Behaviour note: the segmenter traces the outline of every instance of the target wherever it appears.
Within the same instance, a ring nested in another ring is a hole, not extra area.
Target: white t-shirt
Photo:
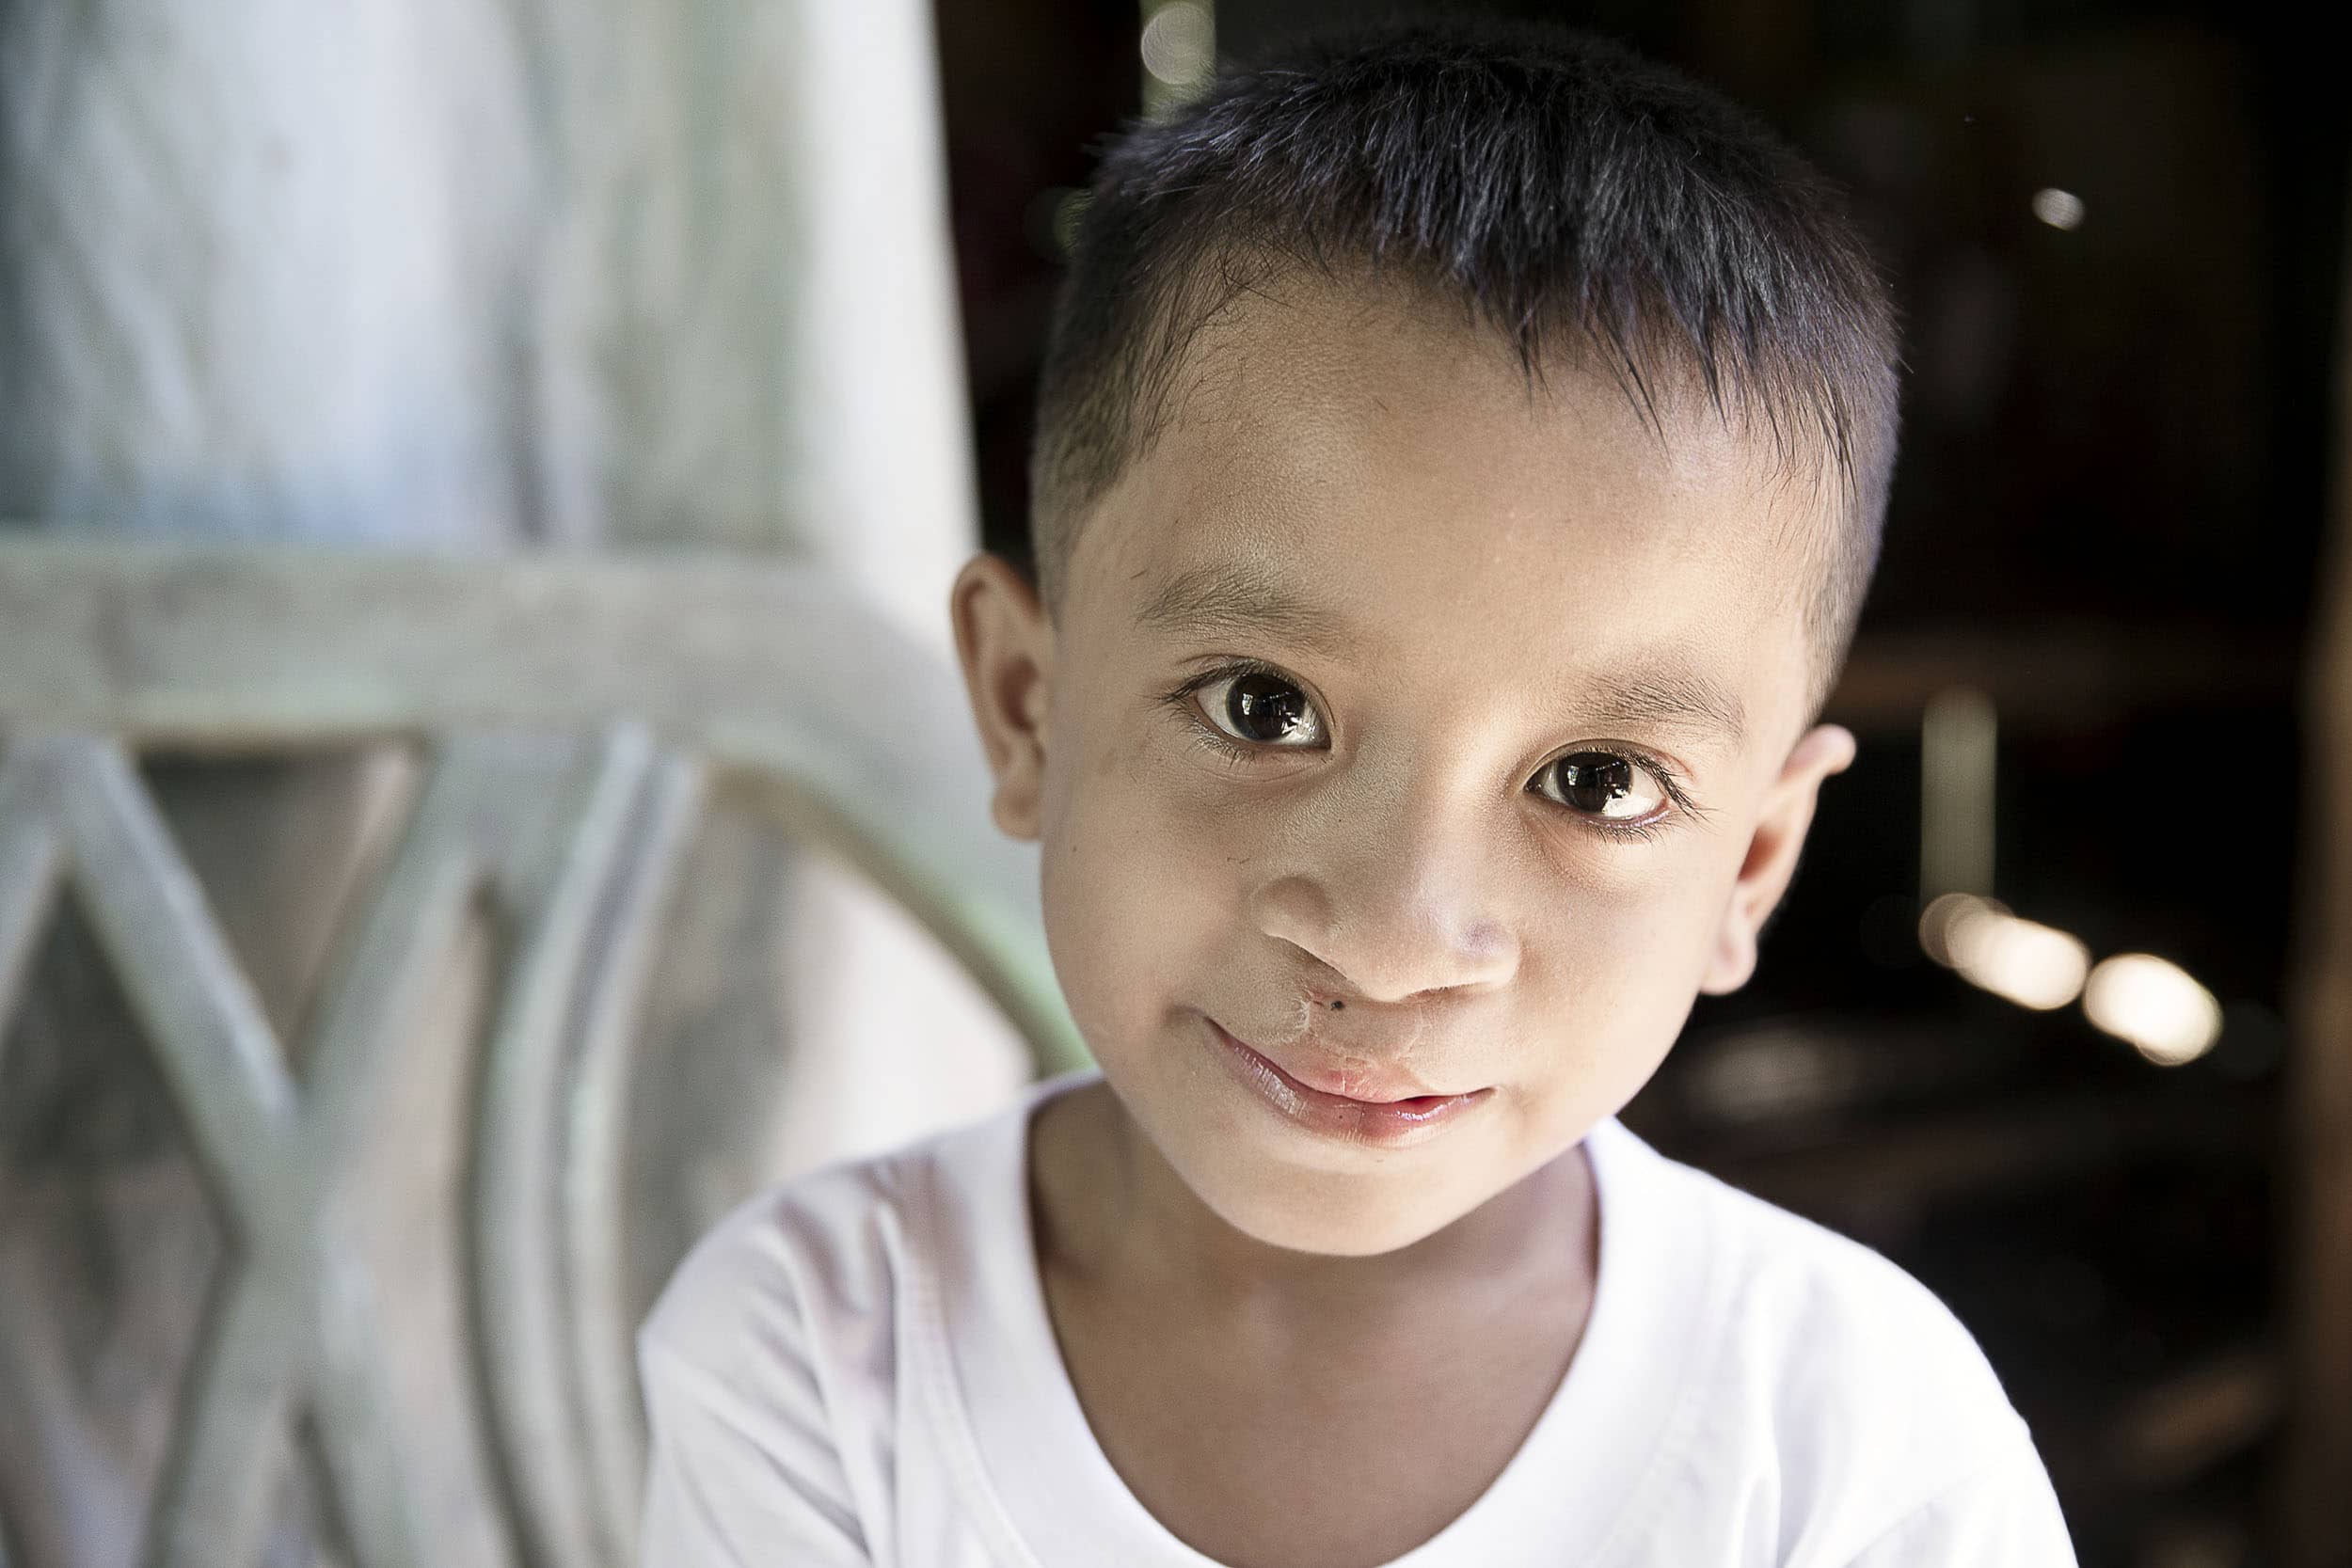
[[[1128,1490],[1095,1441],[1058,1354],[1035,1262],[1025,1178],[1029,1113],[1043,1098],[1098,1076],[1092,1068],[1030,1085],[1008,1109],[877,1158],[840,1162],[783,1184],[734,1210],[684,1259],[637,1338],[653,1442],[640,1562],[656,1568],[1220,1568],[1167,1529]],[[1519,1450],[1468,1511],[1390,1568],[2074,1568],[2066,1527],[2031,1438],[1969,1333],[1930,1291],[1879,1254],[1661,1155],[1613,1117],[1586,1136],[1602,1221],[1592,1316],[1566,1374]]]

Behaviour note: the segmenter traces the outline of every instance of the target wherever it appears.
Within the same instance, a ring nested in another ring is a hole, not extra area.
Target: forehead
[[[1604,372],[1563,364],[1533,385],[1499,335],[1472,327],[1457,310],[1402,286],[1340,285],[1293,277],[1239,297],[1196,336],[1171,382],[1162,431],[1108,492],[1084,535],[1100,543],[1089,598],[1138,636],[1238,634],[1253,620],[1325,655],[1439,679],[1518,657],[1564,675],[1595,675],[1613,663],[1620,687],[1676,673],[1731,691],[1752,711],[1772,705],[1774,683],[1804,686],[1803,658],[1784,671],[1781,654],[1803,647],[1803,604],[1820,503],[1808,488],[1782,481],[1746,442],[1680,388],[1660,388],[1662,438]]]

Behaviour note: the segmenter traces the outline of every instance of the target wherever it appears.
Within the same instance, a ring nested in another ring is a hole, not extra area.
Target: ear
[[[1033,587],[1007,560],[984,551],[965,563],[951,587],[949,610],[957,650],[986,756],[996,782],[990,813],[999,829],[1013,838],[1034,842],[1040,835],[1039,818],[1055,633]]]
[[[1724,912],[1716,944],[1699,989],[1709,994],[1725,994],[1746,984],[1756,968],[1758,932],[1787,891],[1813,817],[1820,785],[1829,775],[1844,771],[1855,757],[1856,744],[1851,733],[1838,725],[1820,725],[1807,732],[1795,745],[1770,790]]]

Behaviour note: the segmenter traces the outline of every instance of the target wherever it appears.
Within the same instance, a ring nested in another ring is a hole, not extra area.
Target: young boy
[[[1180,118],[1128,133],[1099,173],[1050,341],[1034,467],[1036,579],[984,554],[955,583],[951,615],[1006,832],[1039,843],[1052,960],[1099,1069],[1032,1085],[1014,1107],[879,1159],[839,1163],[742,1205],[691,1254],[639,1337],[653,1439],[645,1568],[1366,1568],[2063,1566],[2074,1558],[2032,1441],[1967,1331],[1927,1291],[1876,1254],[1658,1155],[1613,1118],[1671,1048],[1696,993],[1738,988],[1796,863],[1820,784],[1853,758],[1852,736],[1816,721],[1871,574],[1896,442],[1898,333],[1887,293],[1833,189],[1754,121],[1686,79],[1574,33],[1428,26],[1385,30],[1231,74]]]

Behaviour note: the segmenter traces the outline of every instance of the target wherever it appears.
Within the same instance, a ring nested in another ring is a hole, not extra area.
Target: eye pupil
[[[1611,804],[1632,792],[1632,766],[1627,759],[1597,753],[1581,753],[1562,759],[1558,765],[1563,798],[1579,810],[1602,815]]]
[[[1227,702],[1227,714],[1241,733],[1252,740],[1270,741],[1279,739],[1307,719],[1303,694],[1284,681],[1254,672],[1233,679]]]

